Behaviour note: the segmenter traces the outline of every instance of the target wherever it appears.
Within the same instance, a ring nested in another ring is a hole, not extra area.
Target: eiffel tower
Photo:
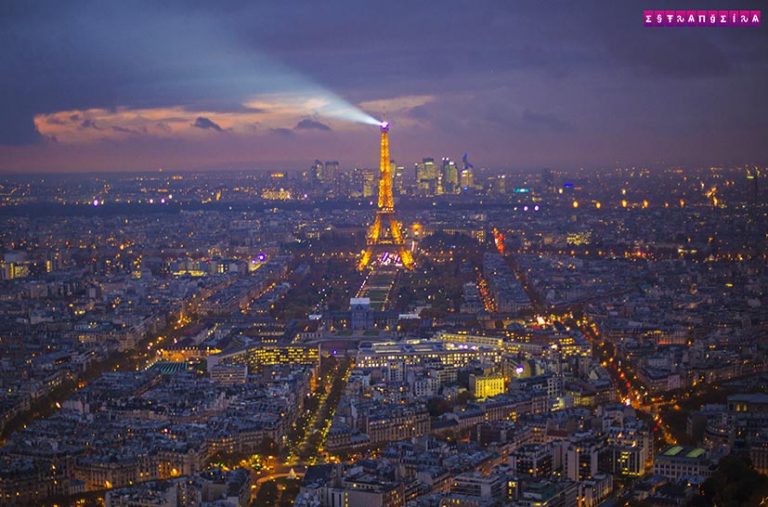
[[[366,248],[363,252],[358,263],[358,269],[362,270],[371,264],[378,256],[386,254],[397,255],[405,269],[413,269],[414,262],[411,252],[406,249],[404,242],[400,223],[395,214],[392,187],[393,176],[391,170],[391,165],[388,140],[389,122],[384,122],[380,125],[381,135],[380,160],[380,174],[377,210],[373,224],[369,227],[366,239]]]

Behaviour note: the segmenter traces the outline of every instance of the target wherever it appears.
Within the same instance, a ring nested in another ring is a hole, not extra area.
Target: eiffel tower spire
[[[377,209],[374,221],[368,230],[366,241],[366,247],[358,263],[358,268],[361,270],[371,264],[377,254],[389,253],[393,255],[398,255],[403,266],[408,269],[413,269],[413,256],[405,247],[400,223],[397,219],[394,210],[394,203],[392,187],[392,177],[388,135],[390,126],[388,122],[383,122],[380,127],[381,133],[380,162],[380,174]]]

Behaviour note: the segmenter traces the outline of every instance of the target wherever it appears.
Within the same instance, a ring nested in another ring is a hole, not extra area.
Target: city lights
[[[673,21],[630,2],[614,2],[609,10],[568,2],[554,9],[539,3],[395,2],[372,7],[326,2],[319,8],[288,2],[238,2],[234,9],[208,2],[53,2],[49,0],[2,8],[0,167],[0,505],[295,507],[581,507],[647,505],[764,505],[768,503],[768,232],[767,53],[758,11],[737,11],[716,30],[703,10]]]

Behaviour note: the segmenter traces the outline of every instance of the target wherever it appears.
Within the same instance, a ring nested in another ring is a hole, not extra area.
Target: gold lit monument
[[[397,255],[403,266],[407,269],[413,269],[413,258],[411,252],[406,249],[400,223],[395,216],[392,186],[393,178],[391,167],[388,138],[389,128],[389,122],[383,122],[380,126],[381,135],[380,158],[380,174],[377,209],[374,221],[368,230],[366,241],[366,248],[359,259],[358,268],[362,270],[368,266],[379,256],[387,257]]]

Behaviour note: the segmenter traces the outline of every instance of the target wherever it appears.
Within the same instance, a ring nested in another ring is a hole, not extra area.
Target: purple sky
[[[762,2],[743,0],[511,1],[289,1],[67,2],[2,2],[0,11],[0,172],[136,170],[206,168],[305,168],[315,159],[339,159],[345,166],[377,164],[377,128],[343,119],[355,111],[353,104],[380,119],[384,114],[392,123],[392,157],[407,164],[425,156],[458,158],[467,151],[476,165],[496,168],[703,165],[768,163],[768,28],[643,28],[642,9],[685,8],[761,8]]]

